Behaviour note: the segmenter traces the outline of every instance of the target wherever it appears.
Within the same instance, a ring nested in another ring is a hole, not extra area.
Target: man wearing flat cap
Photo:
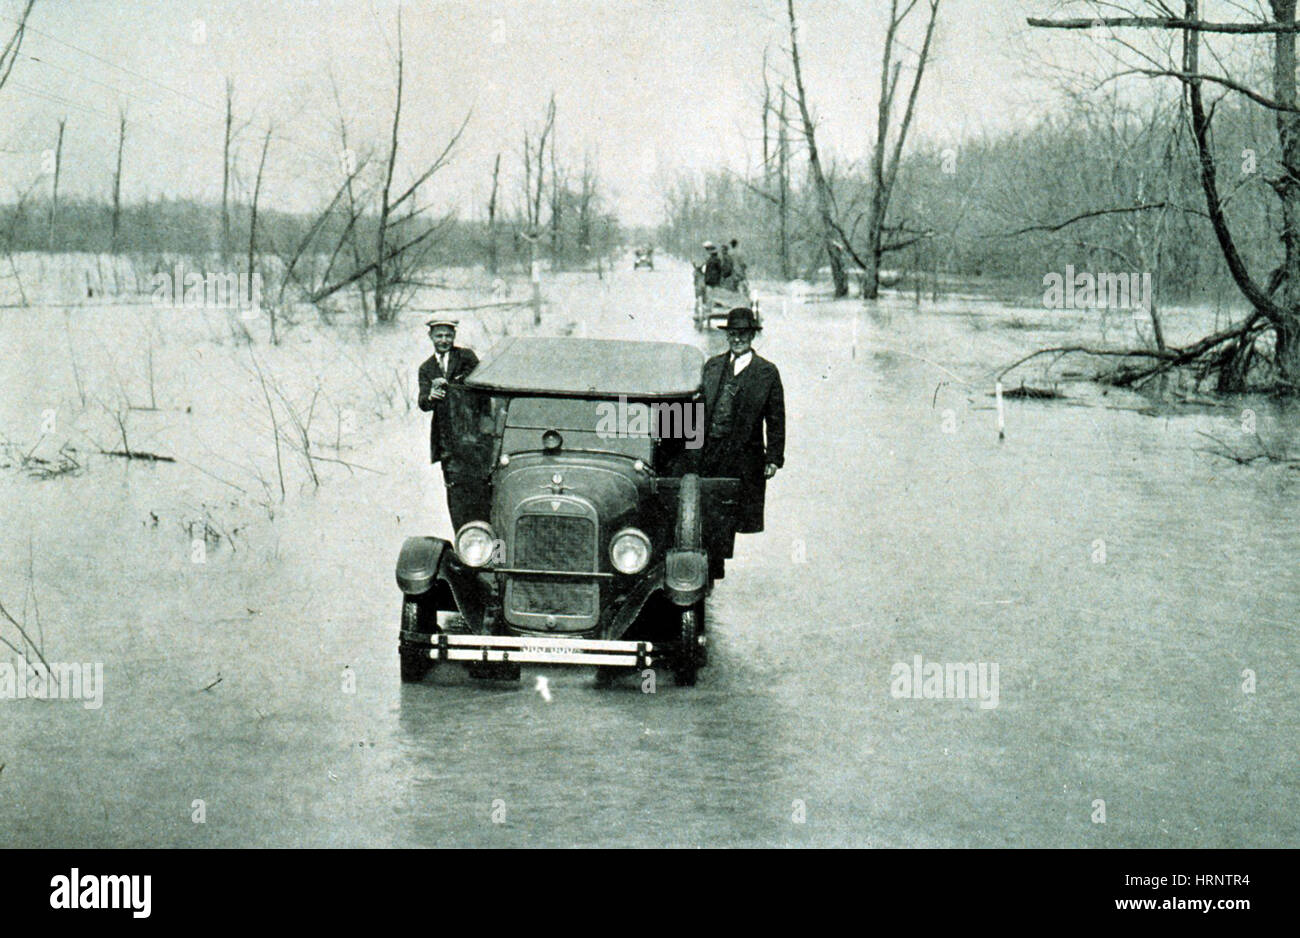
[[[763,531],[765,484],[784,463],[785,417],[782,382],[776,365],[752,352],[752,341],[762,327],[751,308],[739,307],[730,310],[725,327],[729,350],[708,360],[703,367],[702,382],[704,396],[706,433],[701,456],[701,474],[706,477],[724,477],[740,479],[739,505],[734,518],[737,533],[755,533]]]
[[[722,283],[723,272],[717,246],[711,241],[707,241],[702,244],[707,256],[702,268],[704,285],[708,287],[717,287]]]
[[[422,411],[432,412],[430,432],[430,449],[431,463],[441,463],[453,529],[474,518],[477,506],[471,493],[479,488],[472,480],[462,478],[452,452],[455,441],[447,399],[448,385],[460,383],[478,365],[478,358],[472,350],[454,345],[458,320],[435,316],[426,323],[435,353],[421,364],[418,371],[418,405]]]

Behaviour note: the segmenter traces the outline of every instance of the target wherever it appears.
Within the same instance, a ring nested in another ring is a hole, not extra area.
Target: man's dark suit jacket
[[[731,431],[723,440],[714,439],[707,435],[724,382],[732,368],[732,355],[728,352],[709,359],[704,365],[702,379],[705,403],[706,439],[702,456],[702,473],[708,477],[733,477],[741,479],[740,500],[736,531],[744,533],[763,531],[765,488],[764,466],[769,463],[781,467],[784,461],[785,421],[783,390],[778,370],[771,362],[753,353],[750,361],[737,378],[738,385],[733,405]]]
[[[445,378],[451,383],[460,383],[479,363],[476,354],[470,349],[453,346],[448,355],[448,374],[443,374],[436,353],[420,365],[418,375],[418,406],[423,411],[432,412],[430,435],[431,463],[437,463],[445,457],[452,442],[450,432],[443,438],[440,428],[449,426],[450,417],[446,399],[439,400],[430,396],[434,379]]]

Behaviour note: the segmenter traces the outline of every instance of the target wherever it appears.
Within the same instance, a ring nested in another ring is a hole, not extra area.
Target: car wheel
[[[703,635],[703,603],[698,603],[681,612],[680,644],[674,669],[675,682],[679,686],[695,686],[697,679],[697,673],[701,663],[701,643]]]
[[[429,608],[429,602],[422,597],[404,596],[401,617],[401,631],[423,634],[431,634],[437,631],[436,610]],[[435,663],[428,657],[428,646],[414,644],[410,645],[399,638],[399,652],[402,683],[419,683],[429,672]]]

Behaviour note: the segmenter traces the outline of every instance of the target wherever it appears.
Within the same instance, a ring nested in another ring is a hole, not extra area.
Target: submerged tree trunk
[[[792,279],[789,244],[789,198],[790,194],[789,175],[789,138],[786,120],[786,88],[782,86],[780,107],[778,121],[778,177],[779,211],[779,245],[781,277],[786,281]]]
[[[1254,344],[1261,332],[1271,332],[1274,339],[1274,365],[1281,383],[1300,390],[1300,113],[1297,109],[1296,58],[1297,0],[1270,0],[1272,18],[1255,23],[1225,23],[1200,20],[1198,0],[1184,0],[1184,17],[1175,19],[1163,3],[1149,4],[1163,15],[1060,19],[1028,18],[1029,26],[1062,29],[1085,29],[1097,26],[1180,31],[1184,42],[1181,66],[1135,70],[1138,74],[1179,79],[1185,89],[1208,218],[1230,275],[1255,312],[1244,324],[1208,337],[1183,349],[1164,353],[1156,365],[1119,375],[1122,381],[1131,383],[1178,365],[1199,364],[1204,373],[1216,372],[1220,390],[1240,390],[1246,386],[1251,358],[1257,355]],[[1266,286],[1253,278],[1233,236],[1218,187],[1218,169],[1211,140],[1212,108],[1207,111],[1202,93],[1205,82],[1229,88],[1274,111],[1281,172],[1269,182],[1279,200],[1283,257]],[[1271,35],[1273,41],[1272,98],[1227,77],[1201,71],[1200,38],[1201,33]]]
[[[125,111],[120,111],[119,116],[119,143],[117,151],[116,167],[113,180],[110,253],[116,253],[117,249],[120,223],[120,200],[123,154],[127,123]]]
[[[497,201],[499,182],[499,174],[501,155],[499,152],[495,158],[492,176],[492,186],[488,206],[488,273],[495,277],[498,272],[498,249],[496,228]]]
[[[867,249],[862,259],[866,270],[862,286],[863,298],[878,299],[881,259],[886,247],[883,236],[888,209],[900,162],[902,150],[910,127],[921,82],[926,68],[940,0],[929,0],[930,13],[923,42],[917,56],[917,67],[892,152],[887,153],[888,138],[895,94],[901,69],[901,61],[893,61],[893,55],[898,31],[916,3],[909,3],[899,15],[898,0],[892,0],[882,59],[881,90],[877,113],[876,141],[872,156],[872,191],[868,218]]]
[[[787,9],[791,42],[791,55],[799,109],[808,152],[809,166],[816,197],[819,216],[822,224],[824,245],[834,284],[834,294],[837,298],[847,296],[848,284],[844,266],[842,252],[836,242],[836,225],[833,213],[831,192],[820,162],[815,135],[815,129],[807,103],[805,88],[803,82],[797,40],[797,29],[793,0],[787,0]]]
[[[1273,184],[1281,203],[1282,229],[1280,236],[1284,249],[1280,289],[1280,309],[1275,319],[1276,351],[1278,366],[1283,380],[1300,386],[1300,183],[1296,175],[1300,170],[1300,116],[1294,109],[1297,103],[1296,70],[1296,34],[1279,32],[1274,35],[1275,54],[1273,74],[1274,100],[1292,110],[1276,110],[1276,120],[1283,170]],[[1297,0],[1271,0],[1274,17],[1278,23],[1293,23],[1296,17]]]
[[[48,219],[47,246],[49,251],[53,252],[55,248],[55,232],[61,168],[61,156],[66,118],[59,120],[55,157],[51,201]]]
[[[268,126],[260,156],[251,205],[249,235],[247,275],[250,279],[250,285],[256,269],[257,239],[257,222],[262,181],[268,151],[272,135],[272,128]],[[278,343],[278,339],[274,306],[268,304],[271,337],[273,344]]]
[[[221,223],[222,227],[221,256],[224,264],[228,259],[231,247],[230,236],[230,219],[228,198],[230,171],[230,150],[232,139],[233,105],[233,81],[227,77],[226,86],[226,95],[225,120],[223,142],[223,161],[221,203]]]
[[[376,236],[376,250],[374,276],[373,301],[376,323],[388,323],[395,314],[395,310],[391,310],[387,302],[387,284],[385,266],[388,250],[387,239],[390,213],[392,209],[391,192],[397,155],[399,129],[401,114],[404,74],[404,56],[401,31],[401,16],[399,11],[397,22],[398,40],[396,60],[396,90],[389,151],[382,188]]]

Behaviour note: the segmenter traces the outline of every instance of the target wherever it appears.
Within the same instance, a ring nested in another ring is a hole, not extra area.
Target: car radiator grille
[[[591,519],[569,516],[539,515],[520,516],[515,531],[515,566],[533,570],[590,572],[594,569],[595,547],[595,527]],[[598,587],[592,582],[543,579],[515,576],[512,585],[512,605],[516,612],[543,615],[594,616],[597,611]]]
[[[516,524],[515,566],[529,569],[592,572],[595,553],[595,535],[593,522],[586,518],[567,516],[537,515],[523,515]]]

